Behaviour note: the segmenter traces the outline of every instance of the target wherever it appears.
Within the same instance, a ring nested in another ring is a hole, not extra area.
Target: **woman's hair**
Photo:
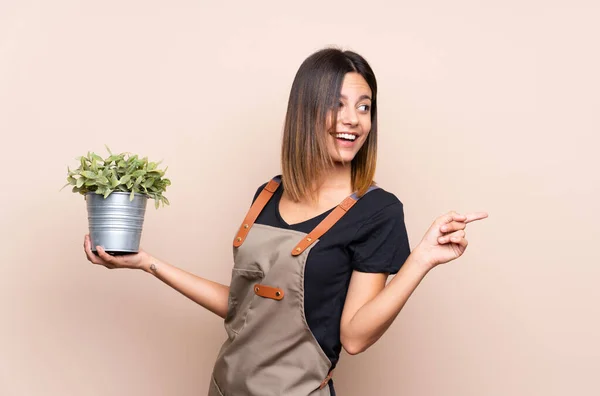
[[[371,110],[371,129],[365,142],[351,163],[351,173],[352,189],[362,196],[373,183],[376,165],[377,143],[377,87],[375,75],[366,60],[356,53],[332,48],[326,48],[311,55],[302,63],[294,79],[290,93],[283,134],[282,155],[282,179],[285,190],[294,202],[306,197],[314,198],[314,182],[322,180],[323,175],[333,166],[333,161],[327,149],[327,117],[334,128],[337,123],[337,106],[344,77],[348,72],[356,72],[364,78],[372,91]]]

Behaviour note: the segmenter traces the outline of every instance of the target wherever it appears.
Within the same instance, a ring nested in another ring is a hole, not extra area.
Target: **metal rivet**
[[[237,242],[241,242],[242,238],[241,240],[241,237],[237,237],[236,240]]]
[[[249,225],[248,224],[244,224],[243,227],[244,229],[248,229]]]
[[[260,289],[258,288],[260,287],[255,287],[255,292],[258,293]]]
[[[302,251],[301,250],[300,246],[299,248],[298,246],[295,250],[298,252]]]
[[[311,242],[312,240],[313,239],[309,237],[305,239],[308,241],[306,242]]]
[[[281,296],[281,292],[279,291],[278,291],[275,293],[276,297],[280,297]]]

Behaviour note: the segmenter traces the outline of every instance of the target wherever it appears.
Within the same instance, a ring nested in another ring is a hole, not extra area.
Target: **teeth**
[[[356,139],[356,136],[351,134],[341,133],[335,134],[336,138],[341,138],[353,141]]]

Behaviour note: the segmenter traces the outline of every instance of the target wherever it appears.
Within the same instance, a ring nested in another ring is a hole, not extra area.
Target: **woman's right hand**
[[[113,256],[107,253],[102,247],[98,246],[97,248],[98,255],[94,254],[91,249],[91,240],[88,233],[84,239],[84,248],[87,258],[91,263],[104,266],[109,269],[114,269],[123,268],[147,270],[151,264],[151,255],[140,249],[138,253],[119,256]]]

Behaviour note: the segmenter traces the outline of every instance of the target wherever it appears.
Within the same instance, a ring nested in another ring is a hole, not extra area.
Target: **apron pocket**
[[[248,309],[252,300],[255,298],[254,285],[259,282],[264,278],[264,273],[259,270],[250,270],[233,268],[229,294],[228,307],[228,311],[225,320],[225,327],[230,339],[244,327]]]

